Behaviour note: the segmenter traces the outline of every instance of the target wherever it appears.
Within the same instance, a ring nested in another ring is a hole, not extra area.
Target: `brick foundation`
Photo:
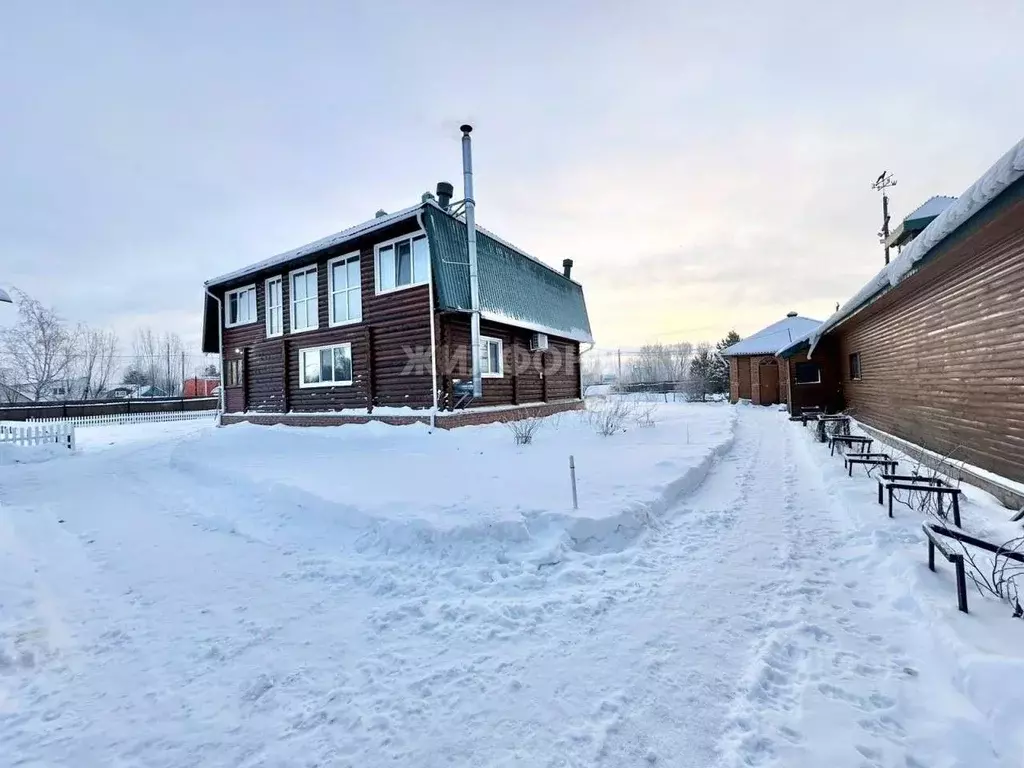
[[[314,414],[305,415],[300,413],[276,414],[247,413],[243,414],[225,414],[222,418],[222,426],[246,422],[266,426],[282,424],[292,426],[339,426],[351,424],[364,424],[372,421],[393,425],[405,425],[417,423],[430,424],[430,415],[395,416]],[[568,400],[558,402],[526,405],[499,410],[476,410],[471,408],[452,412],[439,412],[436,417],[436,426],[445,429],[498,422],[512,421],[529,416],[546,416],[566,411],[584,409],[583,400]]]

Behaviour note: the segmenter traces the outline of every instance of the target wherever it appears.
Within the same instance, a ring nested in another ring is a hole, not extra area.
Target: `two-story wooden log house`
[[[526,411],[548,413],[581,407],[580,344],[593,343],[582,287],[570,277],[572,259],[563,260],[563,272],[552,268],[478,226],[477,241],[481,327],[480,349],[470,350],[470,301],[466,221],[426,194],[421,204],[375,218],[315,242],[207,281],[203,341],[204,352],[220,353],[222,360],[224,423],[243,422],[324,425],[380,419],[393,423],[432,421],[443,427],[516,417]],[[475,399],[465,385],[472,379],[471,353],[479,356],[483,380],[483,396]]]

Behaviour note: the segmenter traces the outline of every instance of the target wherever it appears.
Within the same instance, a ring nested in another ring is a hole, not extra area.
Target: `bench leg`
[[[878,484],[878,495],[877,502],[879,505],[883,505],[883,484],[879,479]]]
[[[952,496],[952,503],[954,515],[954,522],[957,527],[961,527],[960,511],[959,506],[959,493],[953,493]]]
[[[894,489],[890,486],[888,489],[888,514],[889,518],[893,518],[893,497]]]
[[[928,565],[929,569],[933,572],[935,571],[935,559],[934,561],[935,547],[934,542],[930,539],[928,539]]]
[[[964,564],[962,556],[958,556],[954,562],[956,573],[958,600],[958,607],[961,612],[968,613],[966,580]]]
[[[853,463],[852,461],[848,461],[844,458],[844,463],[846,463],[848,467],[848,476],[852,478],[852,471]]]
[[[946,515],[943,508],[943,494],[940,493],[936,494],[937,498],[937,513],[940,518],[945,519]]]
[[[830,441],[830,455],[834,457],[835,449],[835,445],[836,445],[835,441]]]

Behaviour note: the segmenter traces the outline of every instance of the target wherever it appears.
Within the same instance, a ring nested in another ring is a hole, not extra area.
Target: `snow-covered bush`
[[[593,408],[588,407],[588,418],[591,426],[600,436],[609,436],[624,430],[625,425],[636,417],[637,405],[634,401],[623,398],[613,398],[597,404]]]
[[[539,412],[533,411],[527,411],[523,418],[512,421],[505,422],[505,426],[512,432],[516,445],[522,445],[531,444],[534,436],[544,423],[544,418]]]

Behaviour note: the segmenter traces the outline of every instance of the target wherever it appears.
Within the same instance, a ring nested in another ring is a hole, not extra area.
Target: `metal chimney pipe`
[[[463,158],[465,214],[467,229],[471,314],[471,351],[473,386],[473,398],[482,398],[481,342],[480,325],[480,310],[475,218],[475,201],[473,195],[471,144],[470,134],[473,126],[465,124],[460,127],[462,134],[462,154]]]
[[[571,271],[574,263],[571,258],[563,259],[563,273],[566,278],[571,278]]]

